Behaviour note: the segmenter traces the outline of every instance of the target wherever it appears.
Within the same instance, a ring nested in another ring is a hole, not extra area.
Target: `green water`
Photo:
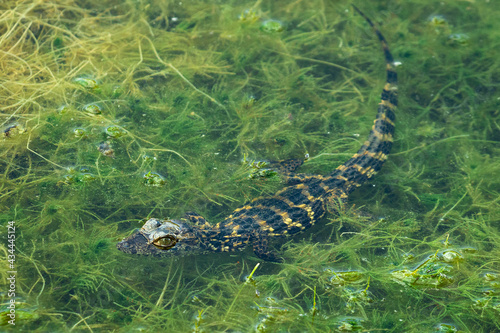
[[[356,4],[381,28],[398,63],[400,95],[393,153],[380,173],[351,196],[338,215],[330,214],[307,232],[274,244],[286,259],[284,264],[263,263],[250,251],[161,260],[122,254],[114,246],[149,217],[179,218],[187,211],[196,211],[215,224],[248,199],[283,188],[280,176],[253,177],[248,161],[311,157],[300,171],[325,174],[342,164],[360,147],[372,124],[385,78],[384,58],[378,42],[367,23],[353,12],[349,1],[57,1],[5,1],[0,4],[0,122],[4,131],[0,140],[0,268],[1,297],[0,331],[75,332],[500,332],[500,323],[500,43],[500,5],[495,1],[374,1]],[[15,326],[8,324],[10,300],[16,301]],[[15,275],[15,299],[9,295],[10,275]],[[9,242],[8,226],[15,226],[15,241]]]

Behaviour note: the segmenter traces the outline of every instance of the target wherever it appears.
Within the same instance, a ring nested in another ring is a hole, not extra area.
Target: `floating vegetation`
[[[143,154],[142,157],[143,161],[146,162],[151,162],[157,159],[155,156],[151,156],[147,154]]]
[[[97,147],[97,148],[101,154],[107,157],[115,158],[114,150],[113,149],[110,142],[108,141],[102,141]]]
[[[82,128],[77,128],[73,130],[74,136],[78,138],[88,138],[88,131]]]
[[[448,23],[444,16],[440,15],[431,15],[428,20],[431,25],[435,27],[442,27],[447,25]]]
[[[153,186],[157,187],[165,185],[166,183],[163,177],[157,173],[156,173],[149,171],[148,173],[144,174],[143,178],[144,182],[145,185],[149,186]]]
[[[124,136],[128,133],[124,129],[118,126],[114,125],[106,127],[105,132],[109,139],[110,138],[119,138]]]
[[[63,176],[62,182],[65,184],[73,184],[78,182],[78,178],[76,174],[72,173],[71,173]]]
[[[246,154],[243,159],[243,162],[245,166],[249,168],[249,173],[247,177],[250,179],[265,178],[269,178],[274,177],[278,175],[277,171],[271,168],[268,168],[269,163],[264,161],[247,161],[247,159]]]
[[[88,173],[82,173],[81,176],[81,181],[84,182],[88,182],[96,180],[97,178],[94,174]]]
[[[258,308],[260,313],[263,315],[259,321],[256,327],[256,332],[267,332],[268,326],[272,325],[279,324],[281,318],[287,315],[289,311],[285,308],[279,307],[263,307],[259,306]]]
[[[358,271],[336,271],[332,269],[326,269],[325,272],[334,274],[329,278],[329,282],[333,285],[340,286],[349,285],[355,283],[360,283],[364,281],[364,274]]]
[[[201,325],[204,321],[204,319],[205,319],[203,314],[205,310],[199,310],[195,317],[195,324],[193,329],[193,333],[200,333],[204,331],[202,330],[201,329]]]
[[[82,108],[83,111],[89,114],[94,115],[99,115],[101,114],[103,110],[101,106],[99,104],[95,103],[91,103],[84,105]]]
[[[245,108],[250,108],[255,104],[256,100],[256,98],[252,95],[248,95],[243,101],[242,106]]]
[[[12,327],[14,322],[18,326],[20,326],[27,322],[35,320],[39,318],[38,309],[36,306],[32,306],[27,303],[22,297],[16,297],[9,299],[5,295],[1,297],[2,300],[0,306],[0,327]]]
[[[263,32],[270,33],[278,33],[284,31],[284,26],[282,22],[277,20],[272,19],[264,21],[261,25],[260,28]]]
[[[80,170],[78,170],[72,167],[71,167],[67,169],[67,173],[62,177],[62,183],[66,184],[70,184],[85,183],[93,181],[97,179],[97,177],[93,174],[92,174],[88,168],[80,168]]]
[[[117,98],[124,94],[124,90],[121,85],[117,85],[113,87],[112,90],[111,94],[112,98]]]
[[[464,258],[458,251],[450,250],[448,251],[443,251],[441,255],[443,261],[449,263],[457,264],[465,259]]]
[[[22,126],[21,125],[16,123],[17,124],[13,124],[9,125],[2,130],[2,136],[5,138],[12,138],[18,136],[19,134],[23,134],[26,133],[26,129]]]
[[[248,10],[244,10],[243,13],[238,16],[238,17],[241,22],[248,23],[254,23],[260,20],[261,16],[253,9],[246,9]]]
[[[500,277],[498,274],[494,273],[485,273],[483,277],[487,285],[500,291]]]
[[[447,19],[442,15],[431,15],[428,20],[428,23],[430,27],[434,29],[435,33],[445,36],[450,34],[451,32],[451,28],[449,23]]]
[[[272,169],[266,169],[252,168],[252,170],[248,177],[248,178],[252,179],[261,178],[270,178],[276,176],[277,176],[277,172]]]
[[[63,114],[67,113],[70,109],[70,107],[66,104],[64,104],[60,106],[57,110],[58,113]]]
[[[434,331],[441,333],[455,333],[462,332],[464,331],[459,331],[455,326],[450,324],[445,324],[443,323],[436,326],[436,330]]]
[[[359,309],[364,309],[369,304],[374,302],[373,296],[369,293],[367,289],[360,290],[356,290],[346,289],[346,295],[347,299],[346,304],[346,308],[349,312],[354,313]]]
[[[454,33],[449,36],[449,42],[453,45],[465,46],[469,44],[470,37],[466,34],[462,33]]]
[[[81,77],[73,79],[75,80],[73,81],[78,85],[87,90],[95,92],[100,92],[101,88],[97,81],[97,80],[87,77]]]
[[[413,270],[406,269],[393,271],[391,274],[394,280],[409,286],[423,288],[441,288],[446,287],[455,282],[455,280],[452,274],[454,270],[452,266],[446,263],[444,263],[435,256],[431,256]]]
[[[355,332],[364,331],[365,329],[363,325],[362,324],[362,320],[363,319],[359,318],[349,317],[351,318],[346,318],[340,321],[338,327],[337,326],[338,331],[343,332]]]

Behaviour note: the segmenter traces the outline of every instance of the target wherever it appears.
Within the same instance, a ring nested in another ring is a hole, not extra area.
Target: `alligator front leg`
[[[279,263],[283,262],[284,260],[283,258],[278,256],[278,254],[274,251],[269,249],[268,244],[268,237],[263,235],[259,234],[255,236],[253,243],[253,250],[257,257],[267,261]]]
[[[268,162],[268,167],[271,168],[275,170],[279,173],[285,176],[292,176],[299,167],[304,163],[304,159],[286,159],[288,160],[272,161]]]
[[[289,160],[274,161],[268,162],[267,167],[279,173],[287,185],[292,185],[296,184],[301,183],[306,179],[308,175],[304,174],[298,174],[294,172],[305,162],[301,159],[287,159]]]
[[[193,227],[194,232],[200,240],[200,242],[208,248],[213,250],[217,249],[220,251],[221,246],[218,242],[217,239],[220,235],[219,225],[212,225],[202,216],[195,212],[186,212],[184,218],[190,222]]]

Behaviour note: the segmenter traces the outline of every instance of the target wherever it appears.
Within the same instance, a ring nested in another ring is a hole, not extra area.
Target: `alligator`
[[[151,218],[142,227],[116,245],[120,251],[131,254],[158,256],[170,256],[196,254],[210,252],[227,252],[245,249],[248,244],[252,244],[255,255],[264,260],[274,262],[283,262],[283,258],[269,247],[269,241],[276,237],[289,236],[303,231],[311,227],[325,215],[329,202],[336,201],[344,204],[350,193],[374,176],[381,168],[387,158],[392,146],[395,123],[395,112],[397,105],[397,77],[394,61],[385,38],[371,20],[356,7],[353,8],[361,15],[371,27],[381,44],[385,58],[386,72],[386,82],[381,94],[381,101],[378,105],[378,111],[369,135],[359,150],[346,162],[327,175],[314,175],[295,173],[303,161],[294,159],[274,163],[273,167],[281,173],[287,186],[271,196],[258,197],[237,208],[224,220],[214,225],[196,213],[188,212],[181,220]]]

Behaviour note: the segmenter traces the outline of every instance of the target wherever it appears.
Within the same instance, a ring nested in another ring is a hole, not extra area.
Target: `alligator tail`
[[[345,180],[344,192],[347,195],[378,172],[384,163],[392,147],[395,124],[395,113],[397,105],[397,75],[395,69],[394,60],[384,36],[368,17],[353,5],[354,9],[368,22],[377,36],[382,46],[385,57],[387,79],[381,94],[381,101],[378,106],[378,112],[370,133],[367,139],[358,151],[352,158],[342,165],[338,167],[334,173],[335,178],[341,178]]]

